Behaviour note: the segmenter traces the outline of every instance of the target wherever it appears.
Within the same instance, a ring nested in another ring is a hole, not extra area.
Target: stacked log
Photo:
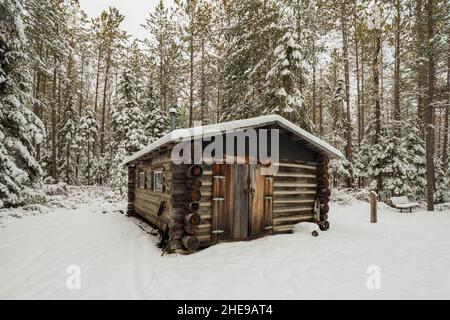
[[[328,215],[330,210],[329,205],[331,195],[328,170],[329,160],[327,157],[322,157],[319,161],[317,167],[317,197],[320,203],[320,221],[319,221],[321,229],[325,230],[329,229]]]
[[[135,201],[136,197],[135,193],[136,187],[136,167],[134,166],[129,166],[128,169],[128,203],[127,214],[129,215],[133,215],[135,211]]]
[[[203,175],[203,168],[197,165],[194,165],[189,167],[186,173],[187,178],[186,185],[188,190],[185,197],[186,202],[185,206],[187,210],[184,221],[184,226],[183,230],[185,234],[182,241],[184,248],[192,252],[199,250],[200,242],[197,236],[199,232],[199,226],[202,222],[201,216],[197,213],[200,208],[200,201],[202,197],[200,190],[202,183],[200,179]]]

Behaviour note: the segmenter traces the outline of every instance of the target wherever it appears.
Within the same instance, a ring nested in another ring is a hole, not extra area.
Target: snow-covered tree
[[[123,163],[129,154],[126,149],[124,143],[123,143],[117,147],[117,150],[112,162],[112,173],[110,179],[108,183],[111,187],[116,192],[123,197],[126,195],[128,189],[127,182],[127,170],[124,168]]]
[[[18,205],[28,200],[33,194],[33,188],[38,188],[41,182],[42,169],[34,157],[35,153],[34,145],[41,143],[44,133],[43,124],[30,109],[32,102],[29,92],[29,81],[26,65],[28,57],[25,52],[26,42],[22,21],[23,5],[22,0],[1,0],[0,5],[0,207]]]
[[[126,157],[140,150],[148,144],[148,138],[146,134],[144,122],[145,118],[140,101],[151,104],[150,97],[142,98],[142,78],[140,64],[141,66],[140,52],[134,43],[129,49],[127,58],[125,62],[125,68],[120,79],[118,91],[119,95],[115,108],[112,115],[113,126],[115,134],[114,144],[115,155],[112,162],[112,175],[114,178],[110,181],[113,188],[123,193],[123,186],[126,185],[126,173],[122,163]]]
[[[426,173],[425,150],[425,142],[422,137],[419,127],[417,125],[418,121],[416,117],[411,117],[402,124],[404,129],[402,136],[402,145],[401,147],[403,155],[408,166],[408,171],[407,184],[411,187],[412,195],[417,198],[422,198],[425,196],[426,186]]]
[[[435,199],[435,203],[441,203],[450,201],[449,168],[446,168],[440,158],[435,158],[436,178],[436,186]]]
[[[275,60],[267,75],[266,88],[269,102],[264,112],[266,114],[279,114],[296,123],[302,127],[311,130],[311,123],[308,117],[304,99],[297,84],[297,80],[302,72],[302,59],[301,48],[297,35],[289,24],[285,21],[286,27],[282,36],[278,41],[277,46],[274,51]]]
[[[65,116],[66,121],[60,132],[61,139],[62,149],[64,156],[61,160],[62,160],[59,168],[60,176],[66,183],[72,184],[76,184],[75,176],[76,178],[76,160],[74,152],[75,142],[78,124],[78,115],[74,105],[74,101],[72,96],[70,96],[69,99]]]
[[[84,115],[80,119],[75,142],[77,144],[73,147],[77,150],[78,156],[77,164],[79,168],[83,168],[83,181],[89,185],[92,184],[95,173],[94,149],[98,144],[99,125],[97,121],[96,117],[92,108],[88,107],[85,111]]]
[[[156,97],[159,108],[165,111],[175,105],[180,94],[180,46],[177,31],[177,26],[174,20],[174,10],[166,6],[164,1],[160,0],[154,11],[150,13],[146,21],[145,26],[149,33],[149,36],[146,42],[147,44],[156,69],[155,86]]]
[[[115,142],[119,145],[123,145],[129,155],[140,150],[146,145],[148,139],[145,133],[144,122],[144,115],[139,104],[142,87],[141,80],[134,69],[132,64],[128,64],[123,72],[119,85],[119,96],[116,107],[112,115],[116,138]]]
[[[222,98],[221,121],[253,117],[262,115],[267,106],[269,94],[267,90],[267,75],[271,67],[271,63],[274,56],[274,48],[272,44],[277,42],[282,35],[280,23],[280,13],[279,6],[273,1],[248,0],[230,2],[226,9],[227,15],[225,30],[226,47],[224,51],[224,80],[225,86]]]
[[[164,113],[158,110],[152,110],[146,117],[146,128],[150,143],[154,142],[165,135],[170,131],[170,121],[168,116]]]

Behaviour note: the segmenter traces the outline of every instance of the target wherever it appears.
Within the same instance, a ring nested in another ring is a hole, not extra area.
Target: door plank
[[[268,227],[267,223],[268,219],[266,219],[265,212],[266,212],[264,204],[265,199],[265,195],[266,177],[262,175],[261,168],[260,166],[250,166],[251,188],[252,189],[250,193],[251,201],[249,201],[251,206],[249,210],[251,215],[250,218],[249,235],[252,237],[263,235],[267,233],[266,227]]]

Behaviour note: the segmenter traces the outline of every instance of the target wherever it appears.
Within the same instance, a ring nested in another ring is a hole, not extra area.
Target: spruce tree
[[[311,123],[309,120],[304,99],[299,89],[296,84],[296,81],[302,72],[302,60],[301,47],[299,43],[297,35],[287,21],[282,21],[286,26],[282,36],[278,41],[274,52],[275,60],[267,75],[266,88],[269,102],[263,114],[277,114],[281,115],[304,128],[311,130]]]
[[[42,170],[35,158],[35,145],[41,143],[44,133],[43,124],[30,109],[32,102],[29,91],[30,83],[28,76],[26,65],[29,60],[25,50],[26,46],[26,40],[23,25],[23,2],[19,0],[2,0],[0,4],[0,207],[7,206],[14,206],[25,203],[33,194],[32,188],[38,188],[41,183]]]
[[[63,181],[69,184],[76,184],[76,160],[74,152],[75,142],[77,132],[78,124],[78,116],[77,112],[75,108],[74,101],[73,97],[69,97],[69,99],[65,116],[66,121],[65,121],[64,125],[60,131],[63,155],[62,160],[60,164],[59,170],[60,172],[59,176],[63,179]]]
[[[94,152],[95,148],[98,144],[99,124],[92,108],[88,107],[79,122],[76,139],[76,143],[75,147],[79,154],[78,166],[83,167],[83,178],[82,182],[88,185],[93,184],[95,172],[95,156]]]

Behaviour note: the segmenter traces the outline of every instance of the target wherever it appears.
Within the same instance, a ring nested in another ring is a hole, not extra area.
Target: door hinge
[[[224,232],[224,230],[213,230],[212,233],[215,234],[223,234]]]
[[[264,229],[266,230],[271,230],[275,227],[271,226],[269,226]]]

